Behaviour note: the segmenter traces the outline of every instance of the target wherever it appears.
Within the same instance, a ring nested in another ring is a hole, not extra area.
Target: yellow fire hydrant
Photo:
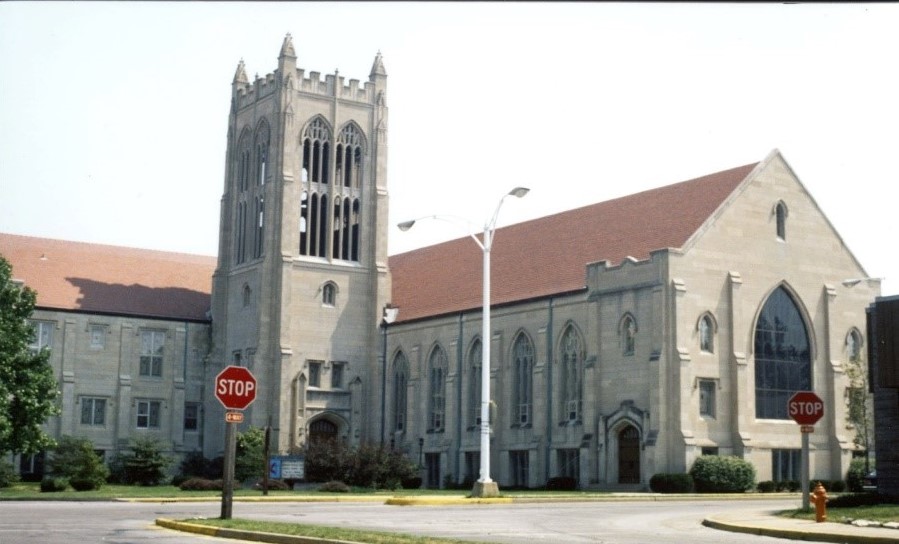
[[[826,507],[827,497],[826,491],[822,483],[819,482],[810,496],[810,500],[815,506],[815,518],[818,523],[826,521],[827,515]]]

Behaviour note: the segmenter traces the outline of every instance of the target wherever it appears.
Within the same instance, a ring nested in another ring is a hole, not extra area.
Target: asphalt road
[[[672,543],[706,544],[731,543],[784,543],[782,539],[724,532],[702,526],[701,521],[709,514],[734,510],[775,510],[798,507],[795,500],[727,501],[531,503],[496,505],[436,506],[390,506],[378,503],[233,503],[234,518],[250,518],[450,537],[508,544],[540,543],[647,544]],[[192,544],[236,541],[176,532],[154,526],[155,518],[219,517],[220,502],[198,503],[36,502],[0,502],[0,544],[70,544],[93,543],[131,544]]]

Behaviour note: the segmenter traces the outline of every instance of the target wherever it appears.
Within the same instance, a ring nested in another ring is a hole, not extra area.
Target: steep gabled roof
[[[585,288],[586,264],[605,260],[616,265],[628,257],[647,259],[654,250],[682,247],[752,171],[758,162],[683,182],[497,229],[491,255],[491,303],[495,305],[575,291]],[[389,264],[392,275],[392,304],[399,308],[399,322],[481,308],[483,252],[470,238],[466,237],[390,257]]]
[[[22,280],[37,293],[37,307],[42,308],[196,321],[209,319],[205,315],[210,306],[211,278],[216,266],[216,258],[212,257],[39,238],[0,233],[0,253],[13,265],[13,279]]]

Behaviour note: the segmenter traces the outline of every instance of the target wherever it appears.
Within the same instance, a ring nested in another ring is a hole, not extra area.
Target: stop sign
[[[215,379],[215,395],[226,409],[243,410],[255,400],[257,383],[255,378],[246,368],[231,365],[227,367],[218,374]]]
[[[824,414],[824,403],[814,392],[808,391],[802,391],[794,394],[788,402],[788,412],[791,418],[801,425],[814,425]]]

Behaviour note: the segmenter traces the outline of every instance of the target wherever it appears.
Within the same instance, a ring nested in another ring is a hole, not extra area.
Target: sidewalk
[[[847,524],[830,522],[818,523],[812,520],[804,520],[781,517],[772,511],[746,509],[740,511],[710,515],[703,521],[703,525],[714,529],[796,540],[853,544],[882,543],[896,544],[899,540],[899,530],[886,528],[858,527]]]

